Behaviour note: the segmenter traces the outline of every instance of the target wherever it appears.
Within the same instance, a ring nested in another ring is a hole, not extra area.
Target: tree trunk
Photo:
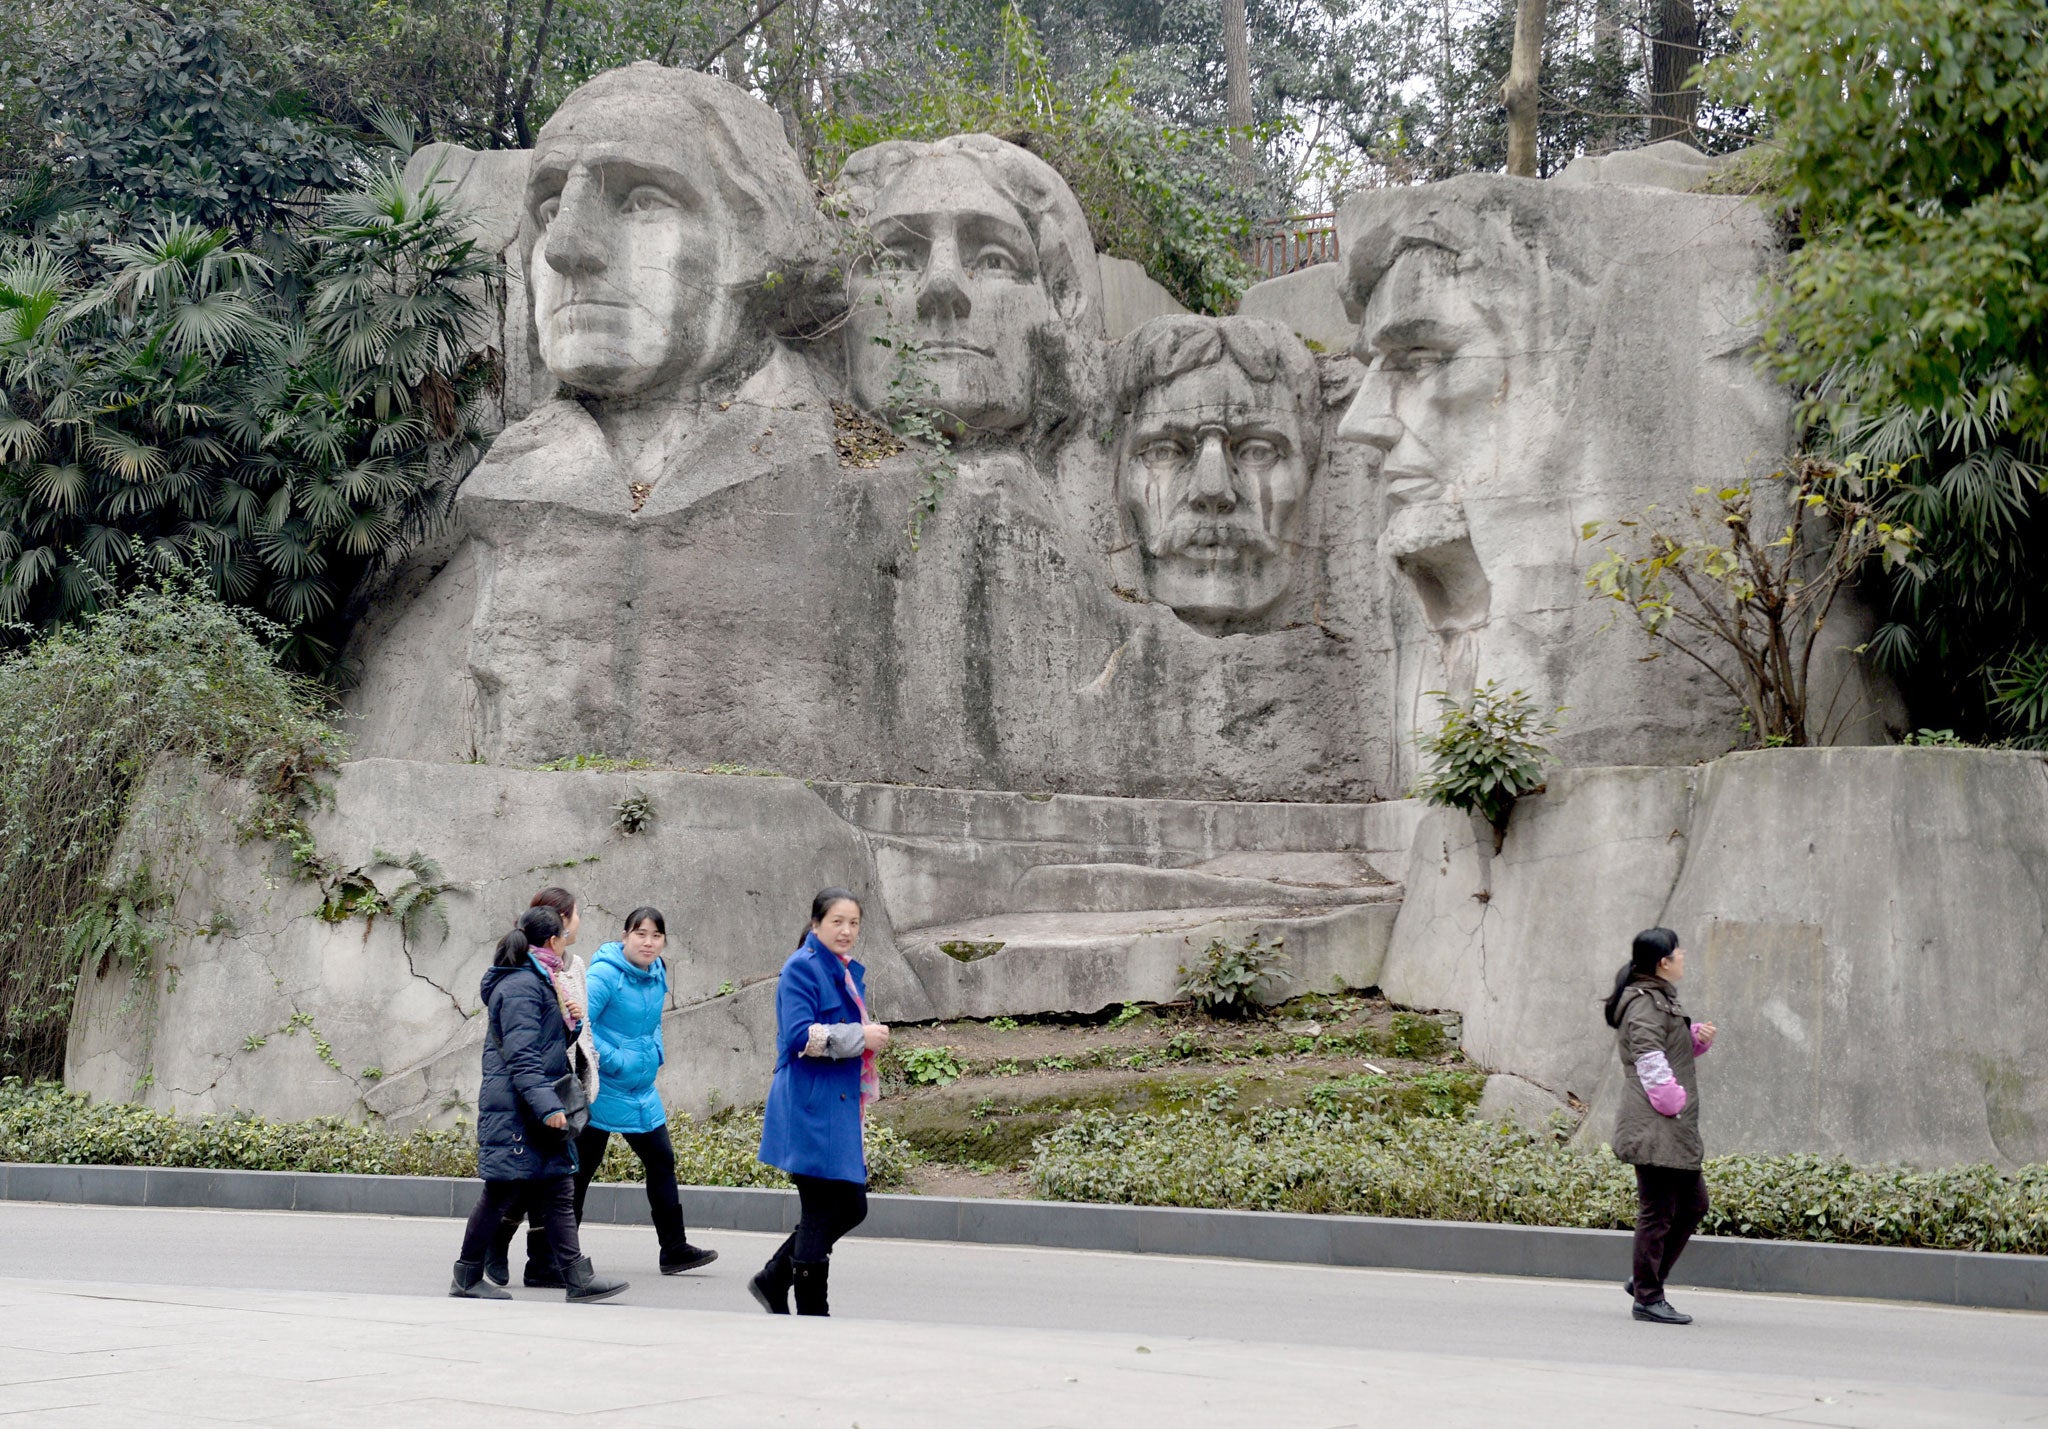
[[[1698,17],[1691,0],[1656,0],[1655,28],[1651,39],[1649,89],[1651,114],[1648,135],[1650,142],[1673,138],[1691,141],[1694,137],[1699,91],[1688,86],[1689,77],[1700,58]]]
[[[1226,72],[1226,93],[1229,125],[1235,132],[1229,143],[1241,183],[1248,183],[1254,177],[1255,167],[1249,131],[1253,121],[1249,69],[1248,23],[1245,0],[1223,0],[1223,44]]]
[[[1510,70],[1503,91],[1507,112],[1507,174],[1533,178],[1538,176],[1538,133],[1539,79],[1547,14],[1547,0],[1518,0]]]

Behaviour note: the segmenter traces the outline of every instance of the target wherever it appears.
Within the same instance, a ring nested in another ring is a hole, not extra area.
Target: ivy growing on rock
[[[193,576],[141,587],[77,625],[61,629],[0,664],[0,1067],[49,1075],[61,1065],[65,1030],[79,979],[114,961],[142,971],[166,925],[175,870],[146,836],[133,839],[128,857],[114,859],[134,796],[160,762],[180,757],[250,782],[252,827],[295,823],[317,776],[340,756],[339,738],[323,719],[324,700],[315,688],[279,667],[268,648],[281,634],[274,625],[221,603]]]

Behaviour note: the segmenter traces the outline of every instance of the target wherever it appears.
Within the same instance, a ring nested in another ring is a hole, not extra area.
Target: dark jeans
[[[621,1133],[644,1167],[645,1190],[662,1254],[676,1254],[688,1243],[676,1177],[676,1158],[666,1126],[644,1133]],[[579,1168],[573,1179],[573,1211],[576,1224],[583,1220],[587,1191],[606,1153],[611,1132],[588,1126],[576,1141]],[[513,1209],[498,1244],[508,1244],[522,1212]],[[537,1232],[544,1228],[541,1217],[530,1217],[530,1224]]]
[[[460,1259],[467,1262],[484,1262],[503,1226],[516,1224],[521,1215],[530,1215],[537,1226],[544,1226],[558,1271],[566,1278],[567,1272],[582,1257],[575,1213],[575,1188],[571,1176],[526,1180],[484,1181],[484,1191],[467,1222]]]
[[[796,1229],[778,1249],[770,1261],[787,1269],[790,1263],[815,1264],[827,1262],[833,1245],[865,1219],[867,1212],[866,1183],[799,1175],[793,1178],[800,1198],[800,1218]]]
[[[1633,1270],[1636,1300],[1642,1304],[1652,1304],[1664,1298],[1664,1283],[1710,1204],[1702,1172],[1650,1166],[1637,1166],[1639,1211],[1634,1240]]]

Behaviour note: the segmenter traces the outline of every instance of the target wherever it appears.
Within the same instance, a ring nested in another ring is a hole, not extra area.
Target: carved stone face
[[[700,155],[654,112],[621,93],[566,107],[541,133],[530,172],[526,203],[535,232],[531,279],[540,352],[549,370],[574,389],[602,397],[623,396],[699,376],[723,360],[734,318],[732,300],[722,277],[726,209]]]
[[[1282,388],[1254,380],[1227,359],[1179,375],[1145,392],[1127,419],[1118,470],[1119,496],[1137,532],[1152,596],[1192,623],[1228,627],[1256,620],[1277,605],[1291,587],[1297,557],[1291,538],[1312,471],[1297,411]]]
[[[1036,360],[1032,335],[1057,319],[1030,229],[1014,203],[991,184],[980,164],[957,154],[941,154],[906,166],[881,192],[868,221],[878,253],[855,277],[847,331],[849,372],[856,401],[869,411],[893,411],[913,402],[935,406],[965,432],[1004,432],[1023,427],[1032,412]]]
[[[1553,500],[1559,495],[1524,457],[1541,445],[1554,420],[1541,391],[1509,380],[1513,358],[1498,316],[1477,306],[1452,254],[1441,248],[1417,247],[1401,255],[1370,293],[1353,352],[1367,367],[1338,435],[1379,449],[1388,517],[1381,550],[1400,559],[1436,546],[1454,528],[1462,528],[1465,504],[1536,498]]]

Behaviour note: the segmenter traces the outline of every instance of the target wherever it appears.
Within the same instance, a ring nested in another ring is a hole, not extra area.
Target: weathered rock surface
[[[1756,370],[1757,283],[1778,250],[1767,214],[1747,201],[1613,185],[1577,186],[1474,174],[1447,182],[1364,194],[1340,211],[1345,299],[1362,324],[1354,353],[1370,364],[1339,435],[1375,450],[1386,507],[1377,549],[1407,597],[1393,604],[1396,750],[1439,717],[1433,690],[1464,691],[1491,679],[1526,691],[1542,707],[1568,710],[1556,747],[1567,764],[1675,763],[1725,752],[1738,713],[1728,692],[1690,660],[1656,654],[1646,638],[1588,599],[1584,573],[1605,549],[1586,540],[1584,525],[1683,504],[1698,486],[1716,490],[1778,469],[1794,444],[1791,396]],[[1882,742],[1903,716],[1856,652],[1871,627],[1861,611],[1843,609],[1816,652],[1813,705],[1841,714],[1840,743]]]
[[[2048,762],[2033,754],[1928,749],[1833,749],[1740,753],[1700,768],[1567,770],[1517,806],[1500,852],[1464,818],[1432,812],[1420,831],[1381,985],[1394,1000],[1463,1011],[1466,1047],[1476,1061],[1593,1104],[1581,1136],[1598,1142],[1610,1135],[1620,1067],[1599,1007],[1635,931],[1659,924],[1677,929],[1690,956],[1680,996],[1693,1017],[1717,1023],[1720,1040],[1699,1065],[1708,1151],[1817,1152],[1876,1162],[2024,1164],[2048,1159],[2048,1053],[2038,1035],[2048,996],[2030,961],[2048,927]]]
[[[1331,806],[1057,798],[646,771],[562,773],[368,759],[342,767],[312,834],[337,873],[357,872],[388,895],[410,878],[399,863],[419,852],[441,864],[446,932],[431,915],[405,930],[391,915],[320,918],[321,892],[271,844],[237,842],[238,786],[181,767],[160,777],[133,827],[175,857],[177,947],[139,983],[117,968],[88,979],[74,1021],[66,1078],[77,1091],[201,1114],[243,1108],[274,1117],[376,1114],[395,1126],[451,1121],[473,1105],[479,1069],[478,981],[498,938],[537,888],[560,883],[579,895],[586,957],[634,906],[652,902],[668,914],[672,997],[661,1086],[671,1105],[696,1111],[761,1099],[773,1063],[775,973],[799,939],[810,893],[835,883],[868,898],[861,947],[876,1016],[901,1022],[965,1012],[1097,1011],[1125,1001],[1171,999],[1176,969],[1216,937],[1286,939],[1304,986],[1364,986],[1376,975],[1399,892],[1376,873],[1415,822],[1412,805]],[[961,961],[936,950],[942,920],[1066,920],[1083,887],[1099,921],[1085,938],[1041,939]],[[638,834],[619,829],[618,805],[642,799],[652,821]]]

